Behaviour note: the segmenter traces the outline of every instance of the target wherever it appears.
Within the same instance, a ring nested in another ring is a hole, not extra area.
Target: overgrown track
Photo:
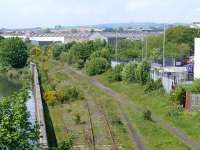
[[[84,75],[78,71],[75,70],[68,66],[66,66],[68,69],[68,71],[72,71],[70,72],[74,73],[80,77],[80,78],[84,80],[88,80],[90,82],[95,86],[109,95],[111,95],[116,101],[119,107],[123,121],[126,126],[128,130],[128,132],[133,143],[136,144],[139,150],[146,150],[145,145],[143,142],[142,138],[138,131],[132,124],[128,117],[127,113],[126,112],[123,108],[122,106],[123,104],[121,102],[121,98],[119,101],[119,97],[117,100],[114,96],[109,93],[105,91],[104,87],[102,88],[99,87],[100,84],[101,86],[103,85],[99,83],[93,80],[92,80],[88,77]]]
[[[129,99],[123,96],[118,93],[107,87],[95,80],[88,77],[80,72],[76,70],[74,70],[70,67],[68,66],[71,70],[72,71],[80,76],[86,80],[90,81],[92,84],[114,98],[119,104],[121,108],[124,103],[129,104],[133,107],[133,108],[135,112],[141,113],[145,110],[140,107],[137,106],[134,102],[130,102]],[[163,128],[167,130],[169,132],[173,134],[180,140],[184,143],[189,146],[194,150],[200,150],[200,144],[190,137],[185,133],[178,129],[179,128],[174,127],[159,117],[155,115],[152,115],[152,118],[154,122],[155,122]],[[129,120],[126,113],[122,113],[125,119],[126,118],[127,118],[127,122],[129,122],[128,120]],[[137,145],[139,144],[138,142]],[[129,123],[128,124],[129,126]]]
[[[107,129],[108,129],[109,135],[111,139],[112,143],[112,150],[116,150],[117,148],[116,149],[116,144],[113,132],[112,131],[109,121],[104,111],[103,110],[102,106],[96,103],[98,102],[94,101],[99,112],[101,112],[105,121]]]
[[[95,138],[93,124],[91,114],[90,108],[88,102],[86,102],[86,106],[88,111],[89,117],[90,127],[91,131],[91,135],[92,139],[91,137],[92,141],[92,144],[93,148],[91,149],[96,150]]]

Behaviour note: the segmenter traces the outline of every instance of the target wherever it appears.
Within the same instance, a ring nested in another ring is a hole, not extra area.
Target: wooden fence
[[[186,93],[186,98],[185,109],[188,111],[199,111],[200,109],[200,94],[193,94],[189,92]]]

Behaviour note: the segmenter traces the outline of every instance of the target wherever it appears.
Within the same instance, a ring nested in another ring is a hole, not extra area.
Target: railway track
[[[136,144],[139,150],[146,150],[146,148],[142,138],[139,132],[136,128],[131,122],[126,112],[122,106],[123,106],[122,100],[118,96],[118,94],[117,94],[106,87],[102,86],[103,85],[99,83],[94,80],[92,80],[88,77],[83,75],[83,74],[76,70],[74,70],[67,66],[68,70],[69,69],[68,71],[70,71],[74,74],[75,74],[80,77],[80,78],[84,80],[88,80],[90,82],[95,86],[109,95],[110,95],[115,98],[113,100],[117,102],[117,104],[118,104],[122,119],[128,130],[128,132],[133,143]],[[73,78],[78,78],[74,76],[73,76]]]
[[[112,150],[117,150],[117,148],[115,140],[114,135],[112,131],[112,128],[111,127],[108,119],[107,116],[103,110],[102,106],[100,104],[96,104],[98,103],[94,100],[96,106],[99,112],[101,112],[101,113],[103,116],[104,120],[106,124],[106,126],[108,130],[108,132],[112,142]]]
[[[92,149],[95,150],[96,150],[96,145],[94,131],[93,124],[91,114],[90,108],[88,102],[86,102],[86,105],[89,117],[90,126],[91,134],[92,139],[91,137],[92,141]]]

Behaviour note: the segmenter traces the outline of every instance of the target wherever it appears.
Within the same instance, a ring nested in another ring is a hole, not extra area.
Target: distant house
[[[38,45],[46,45],[56,42],[68,43],[73,41],[77,42],[81,42],[85,41],[94,40],[98,39],[107,41],[110,44],[114,47],[116,45],[116,41],[118,41],[124,39],[128,39],[133,40],[143,38],[141,37],[146,36],[154,34],[158,34],[160,33],[146,32],[141,32],[137,31],[131,32],[126,31],[122,32],[105,32],[99,31],[101,32],[95,31],[96,32],[82,31],[78,31],[74,32],[70,31],[64,31],[60,32],[42,33],[36,33],[32,32],[28,34],[24,33],[10,33],[4,34],[1,36],[8,37],[19,37],[23,39],[29,38],[32,43]]]
[[[200,22],[194,22],[189,26],[192,28],[194,28],[199,29],[200,27]]]

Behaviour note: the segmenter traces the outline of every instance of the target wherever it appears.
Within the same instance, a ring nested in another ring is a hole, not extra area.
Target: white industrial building
[[[195,38],[195,44],[194,59],[194,79],[199,79],[200,77],[200,38]]]

